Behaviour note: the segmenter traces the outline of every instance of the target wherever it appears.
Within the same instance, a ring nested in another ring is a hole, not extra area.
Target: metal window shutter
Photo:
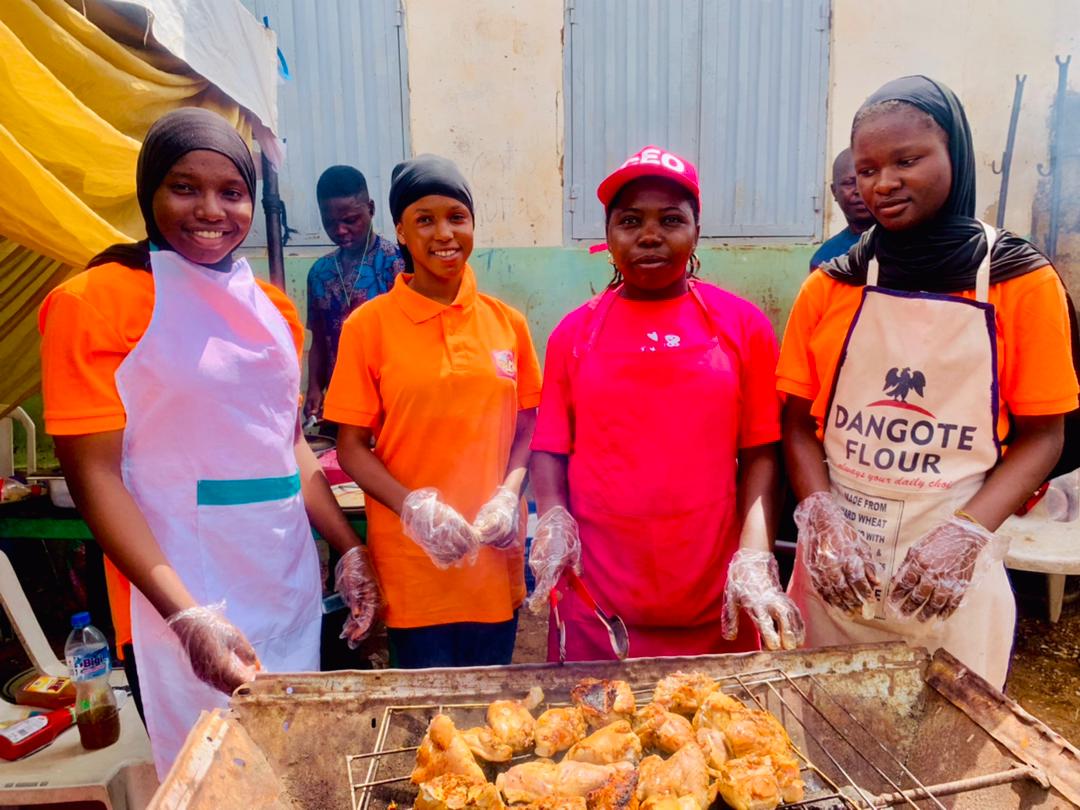
[[[702,236],[809,239],[819,234],[826,123],[828,3],[799,0],[568,0],[569,158],[570,175],[566,184],[572,239],[603,239],[603,212],[594,192],[601,179],[628,155],[650,142],[687,156],[698,165],[703,191]]]
[[[278,37],[278,44],[289,65],[292,78],[278,87],[280,134],[286,141],[287,157],[280,178],[280,192],[288,210],[289,226],[300,231],[291,238],[290,246],[331,244],[322,229],[314,188],[321,171],[333,164],[351,164],[364,173],[376,207],[375,230],[385,234],[392,229],[387,203],[391,169],[408,155],[407,61],[400,0],[243,0],[245,6],[261,21],[265,15]],[[264,219],[258,215],[247,245],[265,246]]]

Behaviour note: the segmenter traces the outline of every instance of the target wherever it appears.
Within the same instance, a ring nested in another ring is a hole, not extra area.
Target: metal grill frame
[[[769,711],[768,696],[772,695],[782,708],[789,734],[797,730],[789,724],[794,719],[805,739],[813,743],[842,778],[840,783],[821,770],[794,741],[792,747],[802,764],[800,771],[824,786],[797,803],[781,804],[780,808],[870,808],[899,806],[921,808],[917,801],[929,802],[930,807],[946,810],[939,798],[1023,779],[1032,779],[1047,787],[1047,777],[1037,769],[1017,761],[1011,769],[926,786],[894,751],[833,695],[814,671],[792,674],[779,667],[725,675],[710,675],[723,691],[758,709]],[[419,745],[385,749],[396,716],[447,714],[453,719],[456,711],[486,709],[488,702],[440,703],[385,705],[375,744],[370,752],[345,755],[353,810],[371,810],[374,787],[409,781],[409,775],[380,776],[384,758],[416,751]],[[843,745],[856,755],[892,792],[875,793],[860,785],[841,763],[851,759],[831,750],[829,745]],[[833,707],[865,737],[870,749],[882,754],[897,770],[892,776],[877,762],[823,710],[823,704]],[[651,699],[655,685],[631,686],[639,706]],[[826,741],[821,733],[816,733],[806,718],[807,712],[836,736]],[[544,701],[543,709],[570,705],[568,701]],[[534,758],[532,754],[515,757],[516,762]],[[816,701],[811,692],[821,696]]]

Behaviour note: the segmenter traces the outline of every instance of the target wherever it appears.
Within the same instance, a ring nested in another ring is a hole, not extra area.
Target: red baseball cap
[[[663,177],[675,181],[691,192],[697,201],[700,210],[700,190],[697,170],[693,163],[675,154],[654,145],[648,145],[633,155],[601,182],[597,190],[597,196],[606,208],[624,185],[636,179],[647,176]]]

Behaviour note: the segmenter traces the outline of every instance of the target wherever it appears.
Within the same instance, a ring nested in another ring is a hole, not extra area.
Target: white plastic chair
[[[120,709],[121,734],[117,744],[90,752],[82,748],[77,730],[64,731],[50,746],[16,762],[0,762],[0,806],[25,805],[96,800],[110,810],[144,810],[158,785],[149,740],[133,700],[128,700]],[[6,614],[35,667],[48,675],[64,675],[68,670],[51,648],[6,554],[0,553],[0,594]],[[28,709],[0,701],[0,720],[18,719],[26,715]],[[112,679],[114,687],[127,684],[122,670],[115,670]]]

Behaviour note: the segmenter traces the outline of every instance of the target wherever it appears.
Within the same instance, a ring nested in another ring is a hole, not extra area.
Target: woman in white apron
[[[1061,452],[1063,414],[1075,408],[1077,387],[1069,350],[1069,325],[1063,288],[1048,260],[1029,242],[975,220],[975,171],[970,132],[963,109],[951,90],[922,76],[891,81],[864,103],[853,122],[852,141],[859,192],[878,223],[847,253],[808,277],[792,310],[778,368],[778,387],[785,393],[784,444],[792,484],[797,496],[798,556],[789,591],[805,616],[808,647],[902,638],[932,650],[942,646],[996,686],[1004,685],[1013,637],[1015,605],[1003,564],[1005,544],[992,533],[1041,483]]]
[[[321,582],[309,521],[343,554],[337,583],[352,611],[343,635],[355,642],[367,631],[379,600],[360,542],[344,518],[298,428],[299,364],[295,336],[302,335],[294,308],[283,295],[254,278],[246,260],[232,257],[251,226],[256,177],[250,152],[232,127],[209,110],[185,109],[165,115],[149,130],[138,159],[137,194],[149,242],[115,246],[91,262],[90,268],[53,291],[42,307],[44,386],[48,427],[56,436],[56,450],[80,510],[110,560],[131,582],[131,625],[145,717],[159,775],[164,777],[200,711],[227,704],[227,695],[257,672],[316,670],[319,664]]]

